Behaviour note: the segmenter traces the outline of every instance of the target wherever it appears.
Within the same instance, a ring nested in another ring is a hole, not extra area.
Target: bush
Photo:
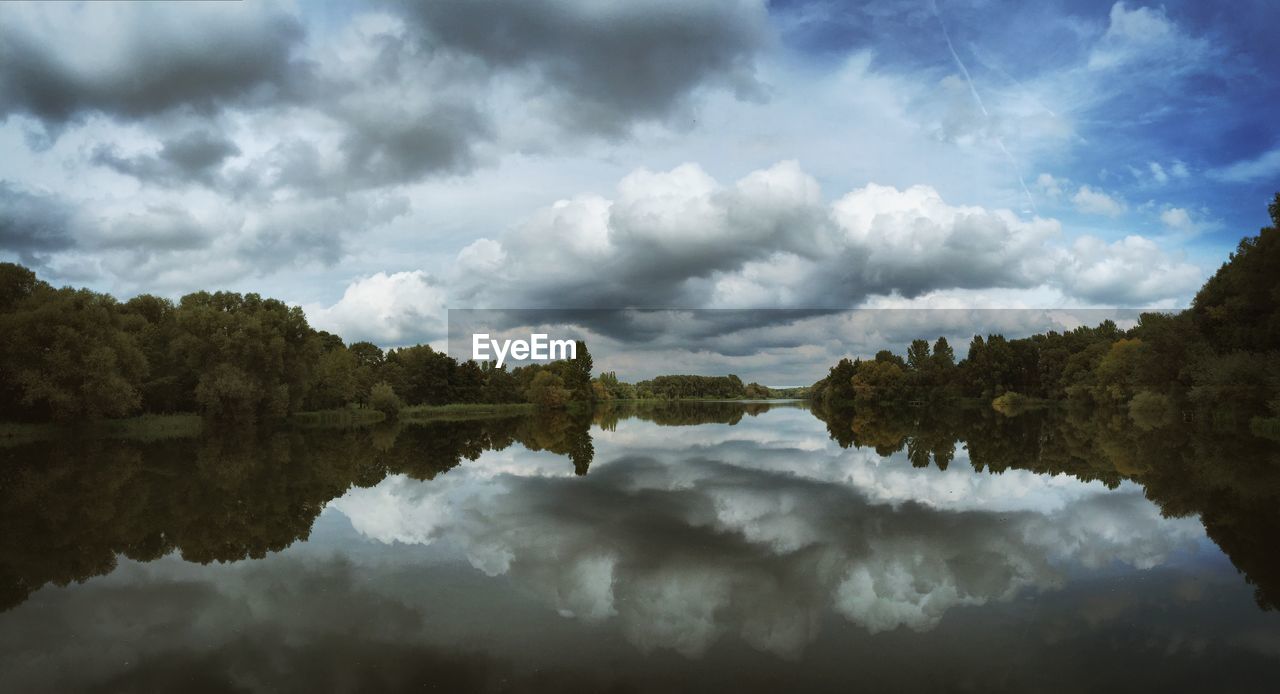
[[[395,418],[402,408],[402,403],[392,387],[385,382],[379,382],[371,387],[369,398],[370,407],[383,413],[388,419]]]
[[[535,404],[544,407],[565,407],[571,399],[571,392],[565,388],[563,379],[547,370],[539,372],[534,378],[529,387],[528,396],[529,400]]]

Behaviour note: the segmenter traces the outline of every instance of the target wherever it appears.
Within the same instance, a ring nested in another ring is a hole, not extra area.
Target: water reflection
[[[211,688],[257,690],[390,690],[425,683],[456,690],[493,689],[772,689],[855,680],[865,686],[1077,689],[1122,684],[1187,688],[1191,673],[1212,672],[1213,684],[1248,690],[1278,672],[1280,624],[1250,603],[1249,591],[1210,539],[1243,571],[1264,608],[1273,605],[1280,584],[1270,543],[1280,506],[1276,450],[1248,437],[1187,426],[1152,437],[1097,412],[1031,412],[1011,419],[982,409],[815,413],[793,404],[684,403],[344,430],[207,432],[200,440],[133,442],[74,438],[3,448],[0,553],[0,684],[15,690]],[[1089,673],[1069,666],[1086,655],[1097,661]],[[910,655],[929,652],[932,666],[921,671]]]

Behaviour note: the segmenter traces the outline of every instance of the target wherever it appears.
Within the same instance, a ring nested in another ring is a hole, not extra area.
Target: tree
[[[911,370],[918,371],[926,371],[930,362],[930,348],[928,342],[923,339],[916,339],[911,342],[907,352],[907,365]]]
[[[260,416],[297,410],[303,403],[312,385],[311,373],[327,344],[310,327],[301,308],[254,294],[196,292],[182,297],[175,311],[175,334],[170,347],[179,366],[181,386],[194,393],[197,384],[222,366],[232,366],[253,384],[256,401],[251,404]]]
[[[570,402],[571,394],[560,377],[548,370],[541,370],[533,379],[529,388],[529,401],[542,407],[557,408],[566,406]]]
[[[584,341],[576,341],[575,357],[565,363],[565,367],[561,372],[565,387],[570,392],[572,400],[588,402],[593,401],[594,393],[591,384],[593,364],[593,360]]]
[[[482,401],[488,403],[513,403],[522,401],[518,382],[514,375],[506,369],[506,366],[496,367],[490,361],[480,366],[484,373],[484,384],[482,394]]]
[[[410,405],[426,404],[437,405],[450,402],[451,393],[450,386],[457,364],[456,360],[446,354],[438,352],[428,345],[419,345],[390,351],[386,359],[387,365],[397,367],[399,381],[387,379]]]
[[[259,406],[263,399],[262,387],[243,371],[235,366],[223,363],[217,365],[201,376],[195,392],[196,400],[204,414],[213,418],[241,422],[251,422],[255,420]]]
[[[850,381],[856,400],[863,403],[897,401],[905,399],[906,391],[906,374],[899,364],[891,360],[878,360],[864,363]]]
[[[846,357],[839,360],[835,366],[831,367],[824,383],[814,390],[819,391],[823,402],[828,405],[851,402],[855,399],[851,383],[861,361],[852,361]]]
[[[47,284],[37,279],[35,273],[25,267],[11,263],[0,263],[0,313],[10,312],[16,308],[20,302],[33,295],[38,288],[51,289]]]
[[[884,363],[892,363],[904,371],[907,367],[907,363],[899,356],[888,350],[881,350],[874,356],[874,361]]]
[[[1098,362],[1094,370],[1095,376],[1095,399],[1108,400],[1114,403],[1127,403],[1133,396],[1137,387],[1137,372],[1144,355],[1145,345],[1140,339],[1122,339],[1110,344],[1106,353]]]
[[[356,362],[357,367],[367,367],[376,369],[382,366],[385,360],[385,355],[382,349],[375,344],[365,341],[353,343],[347,348]]]
[[[933,362],[936,368],[943,371],[953,368],[956,364],[954,352],[944,336],[939,336],[935,342],[933,348]]]
[[[402,408],[402,402],[390,385],[384,382],[380,382],[372,386],[369,397],[369,407],[384,413],[389,420],[397,417],[399,412]]]
[[[324,409],[341,407],[354,400],[358,392],[357,373],[357,359],[344,347],[337,347],[323,353],[318,359],[312,374],[312,386],[310,391],[309,406],[314,409]]]
[[[1244,238],[1227,261],[1202,287],[1193,300],[1190,313],[1198,329],[1214,350],[1220,353],[1236,350],[1263,351],[1280,349],[1280,287],[1275,280],[1280,274],[1280,224],[1275,206],[1280,203],[1280,193],[1269,208],[1274,226],[1261,229],[1257,236]]]
[[[6,269],[9,299],[17,299],[0,318],[0,363],[0,390],[8,391],[14,399],[5,401],[10,416],[67,420],[79,417],[89,418],[127,416],[141,406],[140,386],[149,368],[131,327],[133,318],[123,311],[112,297],[87,290],[51,289],[41,283],[31,284],[23,273]]]

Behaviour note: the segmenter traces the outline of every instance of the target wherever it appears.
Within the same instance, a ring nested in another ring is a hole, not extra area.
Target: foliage
[[[455,359],[424,344],[386,351],[368,341],[345,345],[339,336],[310,328],[300,308],[254,294],[196,292],[177,302],[145,294],[120,304],[114,298],[87,290],[55,289],[18,264],[0,263],[0,419],[37,422],[122,417],[138,413],[198,412],[211,419],[242,423],[276,419],[301,411],[339,410],[350,404],[373,405],[374,386],[384,382],[404,405],[530,403],[529,385],[543,369],[559,378],[571,401],[592,401],[602,396],[591,380],[593,360],[584,342],[577,343],[576,359],[509,370]],[[633,397],[633,387],[615,382],[612,397]],[[390,402],[383,393],[379,402],[383,412]]]
[[[369,407],[383,413],[388,419],[395,418],[403,407],[401,400],[390,385],[385,382],[380,382],[372,386],[369,397]]]
[[[558,408],[567,406],[573,394],[565,386],[564,379],[548,370],[543,370],[534,377],[529,388],[529,400],[535,404],[543,407]]]
[[[746,397],[746,387],[738,376],[730,374],[725,376],[677,375],[662,375],[649,380],[637,382],[635,386],[637,397],[644,399],[675,399],[694,398],[717,399],[740,399]]]
[[[53,289],[19,267],[1,266],[0,304],[9,306],[0,316],[0,391],[4,397],[1,414],[9,418],[61,420],[124,416],[136,412],[141,404],[140,388],[148,372],[147,360],[133,332],[134,320],[122,311],[114,298],[85,290]]]
[[[908,391],[905,371],[896,361],[888,359],[877,359],[870,362],[863,363],[851,379],[851,383],[855,402],[889,402],[903,400]]]

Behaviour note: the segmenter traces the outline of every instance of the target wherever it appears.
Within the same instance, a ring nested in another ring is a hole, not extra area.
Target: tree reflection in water
[[[13,608],[44,584],[64,585],[111,572],[120,556],[148,562],[176,551],[186,561],[205,563],[259,558],[307,538],[324,505],[355,487],[372,487],[393,473],[428,482],[461,464],[513,444],[566,457],[577,475],[586,475],[594,456],[591,427],[610,432],[628,418],[665,426],[712,424],[733,425],[783,404],[677,402],[661,404],[616,403],[591,412],[558,410],[481,419],[380,425],[363,429],[207,430],[200,438],[142,442],[71,436],[0,448],[0,609]],[[1029,411],[1010,417],[982,407],[814,410],[839,446],[874,449],[882,457],[904,452],[914,466],[946,469],[963,446],[977,474],[1012,470],[1069,476],[1114,487],[1126,479],[1139,483],[1167,517],[1199,514],[1207,532],[1251,583],[1259,606],[1272,610],[1280,599],[1280,565],[1271,544],[1280,527],[1280,453],[1274,443],[1205,422],[1141,429],[1122,416],[1102,410]]]

